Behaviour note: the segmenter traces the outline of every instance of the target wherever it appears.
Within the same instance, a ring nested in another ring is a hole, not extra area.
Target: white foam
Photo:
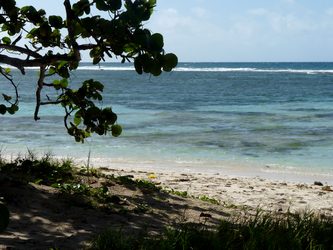
[[[77,68],[79,69],[77,70],[93,70],[104,71],[102,70],[109,71],[133,71],[134,69],[134,67],[128,66],[129,67],[112,66],[108,67],[102,66],[81,66]]]
[[[292,69],[288,68],[284,69],[265,69],[257,68],[241,67],[237,68],[225,67],[177,67],[172,71],[181,72],[246,72],[279,73],[287,73],[310,74],[333,74],[333,69],[318,70],[316,69]],[[84,70],[105,71],[133,71],[135,70],[134,66],[97,66],[92,65],[90,66],[82,66],[78,67],[78,70]],[[9,68],[16,69],[11,66],[0,65],[5,68]],[[38,67],[31,67],[28,69],[38,70]]]
[[[326,73],[333,74],[333,70],[324,70],[304,69],[268,69],[248,68],[225,68],[227,67],[201,68],[182,67],[178,67],[174,69],[174,71],[193,72],[250,72],[277,73],[291,73],[320,74],[318,73],[324,74]]]
[[[198,68],[192,67],[177,67],[172,71],[181,72],[246,72],[279,73],[289,73],[312,74],[333,74],[333,69],[322,70],[308,69],[269,69],[251,68],[243,67],[239,68],[219,67],[202,67]],[[117,71],[132,71],[136,70],[132,66],[124,67],[108,66],[110,67],[104,66],[99,67],[97,66],[83,66],[78,68],[80,70],[94,70]]]

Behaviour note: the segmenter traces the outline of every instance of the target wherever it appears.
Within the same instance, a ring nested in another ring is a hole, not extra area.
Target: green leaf
[[[60,80],[57,79],[53,81],[53,85],[58,86],[56,85],[60,85]]]
[[[7,107],[5,105],[1,104],[0,107],[0,114],[4,115],[6,113],[7,109]]]
[[[110,7],[110,11],[115,11],[119,10],[122,6],[122,1],[120,0],[107,0],[107,2]]]
[[[95,1],[96,5],[96,8],[102,11],[106,11],[109,10],[109,6],[106,4],[104,0],[97,0]]]
[[[44,10],[40,10],[38,11],[32,6],[25,6],[21,8],[21,13],[27,17],[33,24],[41,23],[43,20],[42,16],[45,15],[45,11]]]
[[[8,37],[3,37],[2,40],[3,43],[9,45],[11,44],[11,39]]]
[[[112,125],[111,128],[112,136],[117,137],[121,135],[122,131],[122,127],[120,125],[116,124],[114,125]]]
[[[124,52],[129,53],[130,53],[137,49],[137,47],[135,43],[128,43],[126,44],[125,44],[123,48]]]
[[[104,120],[108,121],[108,123],[113,124],[115,123],[117,119],[117,115],[113,112],[111,108],[106,108],[102,110],[102,116]]]
[[[101,57],[97,56],[98,57],[94,57],[93,60],[93,64],[96,65],[97,64],[101,61]]]
[[[7,112],[12,115],[16,112],[17,112],[19,108],[18,107],[18,106],[14,104],[12,105],[10,106],[12,107],[7,108]]]
[[[47,73],[51,75],[56,73],[56,71],[55,67],[50,67],[49,71],[47,71],[49,72]]]
[[[90,87],[94,89],[99,91],[103,91],[104,87],[104,86],[101,82],[97,81],[95,81],[92,79],[89,80],[85,82],[90,85]]]
[[[61,84],[60,80],[57,79],[53,81],[54,88],[57,90],[61,89]]]
[[[62,78],[64,79],[61,79],[59,83],[62,89],[63,88],[67,88],[68,86],[68,80],[66,78]]]
[[[156,0],[149,0],[150,7],[155,7],[156,5]]]
[[[143,72],[147,73],[151,73],[153,66],[154,68],[154,63],[152,59],[148,54],[143,54],[145,55],[141,55],[140,57],[141,63],[142,61]]]
[[[100,57],[100,56],[102,52],[100,47],[96,47],[90,50],[89,54],[91,58]]]
[[[60,67],[62,68],[58,69],[58,73],[61,77],[65,78],[69,78],[70,76],[68,69],[65,67]]]
[[[150,38],[150,48],[155,51],[161,51],[164,45],[163,36],[161,34],[157,33],[153,34]]]
[[[44,16],[46,13],[47,12],[43,9],[42,9],[38,10],[39,17],[40,16]]]
[[[81,122],[82,120],[81,115],[81,111],[80,110],[76,112],[74,116],[74,119],[73,120],[75,125],[78,126]]]
[[[168,72],[170,71],[177,66],[178,62],[178,59],[176,55],[172,53],[168,53],[163,56],[163,70]]]
[[[86,14],[88,15],[90,12],[90,5],[88,0],[81,0],[77,2],[78,3],[73,4],[73,11],[74,11],[76,15],[81,16],[85,13]]]
[[[155,76],[159,76],[162,72],[161,68],[157,63],[153,63],[155,64],[152,64],[151,71],[151,73]]]
[[[140,58],[135,58],[134,62],[134,66],[137,73],[141,75],[142,73],[143,75],[143,68],[142,63]]]
[[[53,16],[49,16],[49,22],[52,27],[59,29],[63,27],[63,20],[61,16],[51,15]]]
[[[5,74],[8,75],[11,73],[11,69],[9,68],[5,68]]]
[[[147,47],[149,42],[149,37],[150,39],[151,35],[150,31],[146,29],[144,30],[139,29],[135,31],[134,35],[135,43],[136,43],[142,47],[145,48]]]
[[[2,94],[5,101],[9,102],[12,98],[12,97],[5,94]]]

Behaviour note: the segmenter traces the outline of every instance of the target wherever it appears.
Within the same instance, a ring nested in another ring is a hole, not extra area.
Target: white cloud
[[[148,27],[163,34],[165,39],[166,51],[174,52],[178,55],[181,61],[187,61],[191,60],[198,61],[208,58],[216,61],[220,60],[224,61],[261,60],[284,60],[287,58],[292,58],[296,60],[300,60],[308,55],[311,57],[310,53],[314,54],[329,41],[333,41],[333,36],[328,27],[332,27],[333,23],[333,8],[321,11],[321,15],[315,11],[299,11],[299,9],[290,6],[284,7],[287,3],[292,4],[296,1],[284,0],[279,1],[284,4],[277,8],[272,7],[246,9],[236,12],[231,12],[217,15],[217,12],[211,9],[197,7],[204,5],[195,3],[202,0],[195,0],[192,9],[191,7],[185,11],[180,8],[173,7],[168,9],[161,9],[157,11],[149,23]]]
[[[168,8],[170,9],[163,10],[153,17],[151,25],[155,29],[170,33],[177,35],[201,36],[207,31],[214,32],[218,28],[207,19],[208,13],[205,9],[199,8],[194,8],[191,10],[191,14],[187,15],[180,14],[178,10],[172,8]]]
[[[160,10],[146,26],[153,31],[157,31],[163,34],[165,41],[165,48],[168,52],[172,48],[170,52],[176,53],[179,57],[180,61],[188,61],[187,57],[199,61],[205,58],[209,57],[213,58],[217,53],[216,49],[219,48],[225,36],[225,33],[221,27],[217,25],[209,18],[209,14],[205,9],[197,8],[193,8],[185,14],[173,8]]]
[[[263,23],[269,26],[269,28],[278,33],[295,32],[303,32],[308,31],[313,29],[314,27],[311,22],[303,18],[298,17],[291,13],[281,13],[262,8],[252,9],[248,11],[249,15],[250,15],[249,19],[252,20],[251,16],[259,18],[263,18],[263,20],[257,20],[258,23]]]

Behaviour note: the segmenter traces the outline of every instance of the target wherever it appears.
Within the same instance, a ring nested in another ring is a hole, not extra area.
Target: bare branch
[[[17,86],[9,75],[3,72],[3,69],[0,65],[0,74],[3,76],[10,82],[14,89],[15,93],[15,101],[14,103],[10,103],[16,105],[17,105],[19,101],[19,95]]]
[[[41,118],[39,117],[38,116],[39,110],[41,103],[41,98],[40,96],[42,88],[43,88],[45,76],[46,66],[44,65],[40,67],[40,74],[37,85],[36,96],[36,104],[34,116],[35,121],[39,120]]]
[[[21,52],[19,53],[25,54],[29,56],[31,56],[35,58],[41,58],[43,57],[39,54],[27,48],[24,48],[14,45],[0,44],[0,48],[3,49],[14,51]]]
[[[20,70],[23,75],[25,74],[24,65],[22,65],[22,60],[15,58],[9,57],[5,55],[0,55],[0,63],[2,63],[13,66]]]
[[[50,83],[43,83],[44,86],[50,87],[54,87],[54,84]],[[48,76],[50,75],[45,75]]]
[[[92,49],[98,46],[97,44],[80,44],[79,46],[78,44],[78,49],[81,50],[85,50]]]
[[[52,105],[56,104],[54,105],[59,104],[63,102],[60,100],[57,101],[52,101],[44,102],[40,102],[40,106],[47,105],[49,105],[54,104]]]

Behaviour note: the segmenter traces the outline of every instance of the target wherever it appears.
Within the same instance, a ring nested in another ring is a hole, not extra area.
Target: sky
[[[172,52],[178,55],[179,61],[186,62],[253,62],[282,61],[292,62],[307,61],[333,61],[333,0],[327,0],[192,0],[158,0],[153,16],[145,25],[153,32],[163,33],[165,42],[165,48],[167,52]],[[38,1],[40,6],[53,13],[61,13],[62,1],[47,1]],[[32,4],[38,2],[30,0],[16,0],[21,4]]]

